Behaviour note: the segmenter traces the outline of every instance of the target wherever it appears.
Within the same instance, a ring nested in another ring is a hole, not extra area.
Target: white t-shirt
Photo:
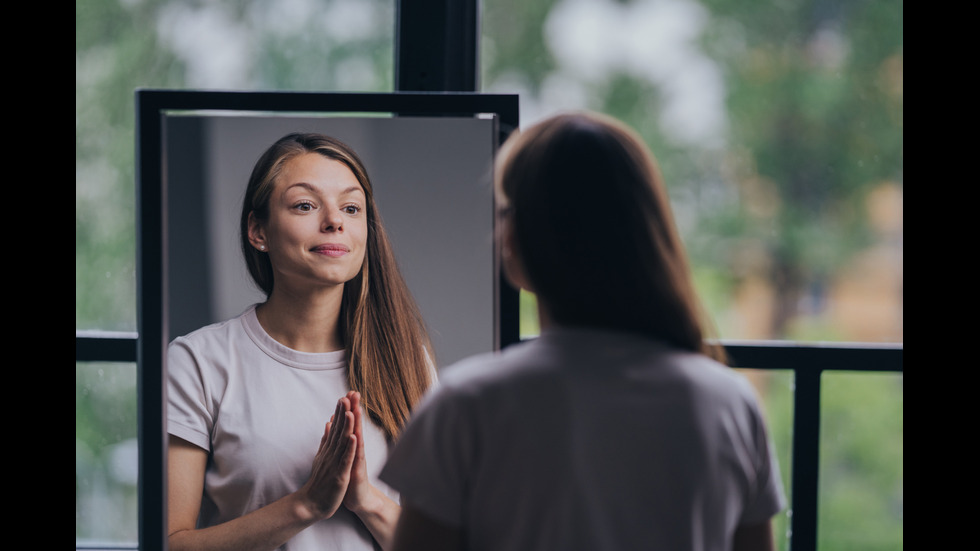
[[[205,527],[231,520],[268,504],[298,489],[307,481],[318,445],[338,399],[348,392],[345,352],[305,353],[290,349],[273,340],[260,326],[252,306],[237,318],[206,327],[172,341],[168,354],[168,433],[209,451],[199,526]],[[372,537],[355,514],[342,507],[333,517],[315,524],[296,535],[282,548],[290,550],[341,550],[375,549]],[[389,450],[382,430],[368,421],[364,425],[366,459],[373,484],[397,501],[397,493],[376,478]]]
[[[563,328],[548,331],[535,340],[510,347],[500,353],[467,359],[440,372],[440,387],[426,396],[395,446],[381,475],[409,503],[441,522],[461,528],[472,550],[625,550],[629,549],[728,550],[737,525],[765,521],[785,507],[785,497],[754,390],[742,375],[703,356],[675,350],[641,337],[592,330]]]

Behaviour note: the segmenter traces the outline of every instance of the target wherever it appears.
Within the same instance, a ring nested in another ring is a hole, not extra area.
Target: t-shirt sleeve
[[[465,516],[467,490],[477,456],[473,405],[458,392],[443,385],[433,389],[419,405],[394,446],[379,477],[400,493],[403,504],[409,503],[440,522],[453,526],[461,526]]]
[[[751,441],[754,447],[753,476],[755,483],[749,494],[739,524],[753,524],[768,520],[787,506],[778,464],[761,409],[754,393],[749,397],[751,413]]]
[[[198,359],[189,344],[181,339],[177,339],[168,347],[167,368],[167,427],[168,433],[210,451],[210,436],[213,425],[213,416],[209,410],[206,390]]]

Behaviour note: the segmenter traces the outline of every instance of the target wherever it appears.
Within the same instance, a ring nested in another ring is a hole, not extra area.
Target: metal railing
[[[794,401],[791,466],[791,487],[790,548],[794,551],[815,551],[817,547],[821,382],[823,373],[833,371],[903,373],[903,344],[806,344],[775,341],[756,341],[746,342],[724,341],[724,345],[730,357],[733,367],[751,369],[792,371],[794,375]],[[110,333],[76,332],[76,362],[137,362],[137,337],[130,333]],[[78,546],[77,549],[138,549],[138,546]],[[165,496],[150,496],[149,501],[163,503]]]

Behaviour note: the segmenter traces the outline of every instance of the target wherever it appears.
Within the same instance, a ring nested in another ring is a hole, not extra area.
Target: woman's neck
[[[291,293],[285,290],[274,289],[266,302],[259,305],[256,310],[258,321],[266,332],[278,342],[294,350],[313,353],[336,351],[344,348],[339,319],[344,287],[342,285],[313,293]]]

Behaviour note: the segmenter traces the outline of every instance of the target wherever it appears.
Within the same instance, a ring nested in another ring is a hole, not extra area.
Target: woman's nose
[[[323,216],[322,227],[322,231],[326,232],[329,231],[343,231],[343,217],[339,209],[328,208]]]

